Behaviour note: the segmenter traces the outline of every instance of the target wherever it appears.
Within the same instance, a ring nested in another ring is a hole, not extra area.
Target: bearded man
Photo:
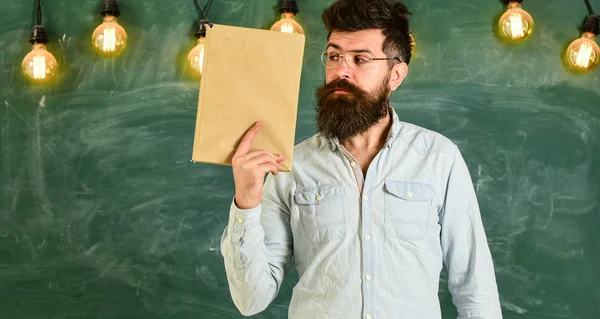
[[[322,19],[328,31],[326,50],[320,55],[325,71],[325,85],[317,89],[317,135],[295,146],[292,172],[278,174],[282,157],[252,148],[252,142],[262,126],[259,122],[245,134],[233,159],[235,196],[231,205],[229,221],[220,242],[232,300],[243,315],[252,315],[263,311],[277,295],[285,274],[292,262],[299,276],[290,301],[289,318],[366,319],[388,318],[431,319],[442,318],[438,296],[440,273],[444,265],[449,273],[448,285],[460,318],[494,319],[502,317],[493,264],[469,171],[457,146],[447,138],[435,132],[401,121],[389,102],[391,95],[401,84],[407,75],[411,54],[411,44],[407,8],[399,0],[338,0],[323,12]]]

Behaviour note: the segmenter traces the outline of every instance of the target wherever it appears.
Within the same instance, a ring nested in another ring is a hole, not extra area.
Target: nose
[[[345,58],[345,55],[338,65],[335,70],[336,75],[340,78],[344,78],[349,79],[351,74],[352,74],[352,70],[346,56]]]

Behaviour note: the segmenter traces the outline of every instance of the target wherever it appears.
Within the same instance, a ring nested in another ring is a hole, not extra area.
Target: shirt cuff
[[[242,233],[245,227],[253,227],[260,224],[260,220],[261,204],[253,208],[249,209],[240,209],[235,203],[235,196],[231,203],[229,224],[232,228],[234,232]]]

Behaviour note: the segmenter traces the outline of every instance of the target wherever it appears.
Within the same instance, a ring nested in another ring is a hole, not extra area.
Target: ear
[[[403,81],[407,75],[408,71],[408,65],[404,62],[399,63],[395,64],[391,71],[389,85],[389,87],[391,91],[395,91],[400,85]]]

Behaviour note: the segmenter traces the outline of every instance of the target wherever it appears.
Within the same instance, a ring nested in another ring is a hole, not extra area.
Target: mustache
[[[360,88],[351,83],[346,80],[342,79],[336,79],[318,89],[318,95],[323,96],[329,96],[337,90],[343,90],[349,93],[354,96],[364,96],[365,92]]]

